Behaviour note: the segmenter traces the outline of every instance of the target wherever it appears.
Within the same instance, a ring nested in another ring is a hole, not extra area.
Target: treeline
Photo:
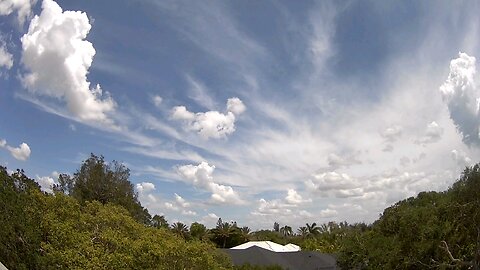
[[[314,223],[299,228],[296,234],[292,234],[292,229],[288,226],[281,227],[278,223],[274,224],[274,231],[261,231],[263,235],[267,237],[263,240],[274,240],[280,243],[292,242],[298,244],[304,249],[337,254],[337,264],[343,269],[480,269],[480,164],[470,167],[466,168],[460,177],[448,190],[441,192],[421,192],[416,196],[398,202],[384,210],[380,218],[373,223],[368,225],[363,223],[351,224],[344,222],[339,223],[331,222],[318,226]]]
[[[250,231],[248,227],[239,228],[235,222],[223,222],[220,218],[215,228],[208,229],[202,224],[195,222],[188,226],[180,222],[169,224],[164,216],[152,215],[140,204],[133,185],[129,180],[130,174],[129,169],[119,162],[113,161],[107,164],[103,157],[92,154],[73,175],[59,174],[58,183],[52,187],[53,193],[42,192],[39,185],[21,170],[10,174],[5,167],[0,166],[0,236],[0,261],[9,269],[180,269],[259,269],[279,269],[278,267],[240,266],[233,266],[229,257],[218,249],[243,243],[249,240]]]
[[[380,218],[365,230],[353,230],[341,236],[342,239],[338,249],[340,266],[344,269],[423,269],[431,268],[438,269],[479,269],[480,265],[480,164],[465,169],[457,181],[447,190],[443,192],[423,192],[414,197],[403,200],[384,210]]]
[[[129,174],[128,169],[116,162],[106,164],[102,158],[92,155],[73,176],[63,175],[59,178],[60,184],[54,187],[54,194],[42,193],[37,183],[27,177],[21,169],[9,176],[5,167],[0,167],[0,253],[0,260],[8,269],[232,269],[231,262],[225,255],[219,252],[213,244],[205,241],[186,241],[169,230],[155,227],[147,210],[142,207],[138,201],[132,185],[128,180]]]
[[[253,232],[247,226],[240,226],[235,222],[225,222],[219,219],[215,227],[210,229],[198,222],[187,225],[180,222],[169,224],[164,216],[152,215],[139,203],[133,184],[129,181],[130,171],[122,164],[114,161],[107,164],[102,156],[96,156],[92,154],[73,175],[62,174],[53,188],[53,194],[42,192],[37,183],[20,170],[10,175],[5,167],[0,167],[0,261],[10,269],[268,269],[249,265],[233,267],[229,258],[216,248],[228,248],[253,240],[269,240],[281,244],[294,243],[307,250],[336,254],[341,269],[421,269],[430,268],[479,269],[480,249],[480,165],[467,168],[451,188],[443,192],[422,192],[417,196],[401,201],[386,209],[378,220],[372,224],[358,223],[354,224],[331,222],[319,225],[311,223],[297,229],[274,222],[272,230],[261,230]]]

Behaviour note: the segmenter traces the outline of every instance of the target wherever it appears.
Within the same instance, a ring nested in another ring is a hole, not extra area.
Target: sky
[[[387,206],[421,192],[446,190],[467,166],[475,164],[480,159],[480,76],[476,70],[480,49],[480,1],[196,1],[116,0],[102,1],[0,0],[0,164],[12,171],[21,167],[49,193],[60,172],[73,174],[91,153],[122,162],[131,170],[131,180],[142,204],[153,214],[165,215],[169,222],[200,222],[212,227],[219,217],[254,229],[271,228],[274,222],[295,227],[313,222],[322,223],[330,221],[373,222]]]

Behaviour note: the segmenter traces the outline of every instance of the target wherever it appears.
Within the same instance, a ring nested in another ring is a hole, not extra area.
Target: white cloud
[[[290,219],[292,217],[296,216],[296,213],[298,213],[303,217],[311,217],[312,215],[307,211],[303,209],[298,211],[298,207],[302,204],[307,203],[313,201],[310,199],[304,199],[296,190],[292,189],[288,189],[287,194],[283,201],[280,199],[266,200],[262,197],[258,202],[257,208],[253,212],[252,210],[252,215],[263,216],[272,216],[276,218],[280,218],[284,220]]]
[[[289,215],[293,212],[292,211],[289,207],[280,201],[278,200],[274,200],[268,201],[262,198],[263,199],[258,200],[258,206],[256,210],[252,212],[252,215],[265,216],[275,216],[276,218],[280,218],[280,217]]]
[[[358,181],[352,178],[345,173],[329,172],[313,175],[313,179],[306,180],[306,186],[309,190],[313,192],[317,192],[325,196],[333,196],[338,198],[355,197],[363,195],[363,189],[359,185]]]
[[[424,136],[415,141],[416,143],[426,145],[424,144],[433,143],[439,141],[443,135],[444,129],[438,125],[435,121],[433,121],[427,125]]]
[[[19,22],[21,26],[27,18],[31,16],[32,12],[32,8],[38,0],[3,0],[1,1],[0,2],[0,15],[8,15],[14,12],[17,12],[17,16],[18,22]]]
[[[209,213],[206,217],[210,219],[218,220],[219,217],[214,213]]]
[[[207,228],[211,228],[215,226],[216,223],[220,217],[218,216],[214,213],[208,213],[207,215],[203,216],[201,220],[200,219],[200,223],[204,224]]]
[[[25,143],[22,143],[16,148],[8,146],[7,147],[7,148],[15,159],[23,161],[27,160],[30,156],[31,152],[29,145]]]
[[[337,210],[329,209],[325,209],[320,211],[319,216],[321,218],[329,218],[336,217],[338,215],[338,211]]]
[[[402,127],[397,125],[395,125],[385,129],[381,134],[382,137],[388,142],[392,143],[394,142],[400,138],[402,134]]]
[[[452,159],[456,162],[458,166],[464,167],[466,166],[470,166],[472,162],[471,158],[469,158],[465,152],[453,149],[451,152]]]
[[[384,152],[392,152],[393,150],[393,145],[391,144],[386,144],[384,148],[381,150]]]
[[[90,83],[87,79],[87,75],[95,54],[95,50],[92,44],[85,39],[91,28],[87,15],[79,11],[63,11],[57,3],[51,0],[43,0],[41,16],[36,16],[31,20],[28,32],[21,39],[23,51],[22,62],[27,71],[22,78],[24,85],[32,93],[58,99],[65,102],[70,113],[81,121],[89,121],[107,123],[112,123],[106,113],[113,111],[116,105],[107,92],[104,96],[100,84],[90,88]]]
[[[236,97],[232,97],[234,98],[229,98],[227,101],[227,111],[232,113],[238,116],[239,115],[243,113],[246,109],[246,107],[240,99]]]
[[[212,174],[215,169],[215,166],[211,166],[206,162],[202,162],[198,165],[186,165],[178,167],[177,171],[180,176],[191,183],[195,186],[208,191],[212,193],[211,196],[211,202],[215,203],[238,204],[243,204],[243,202],[240,198],[237,192],[235,192],[231,186],[222,185],[214,182]]]
[[[136,184],[136,188],[139,193],[147,193],[151,191],[155,190],[155,185],[153,183],[149,182],[141,182]]]
[[[309,211],[305,210],[301,210],[299,213],[299,215],[305,218],[312,218],[313,216]]]
[[[177,204],[184,208],[186,208],[190,206],[190,203],[186,202],[186,200],[181,197],[181,196],[176,193],[173,195],[175,196],[175,200]]]
[[[140,202],[146,207],[148,207],[152,210],[156,208],[158,204],[157,205],[157,201],[160,199],[155,195],[151,193],[156,190],[156,188],[154,184],[150,182],[142,182],[136,184],[136,188]]]
[[[411,160],[411,159],[405,156],[403,156],[400,160],[400,164],[405,167],[406,166],[410,164]]]
[[[174,120],[180,120],[193,121],[195,118],[195,114],[187,110],[185,106],[177,106],[173,108],[171,116]]]
[[[194,211],[189,209],[191,205],[190,203],[186,201],[186,200],[176,193],[174,193],[175,200],[173,201],[168,201],[163,204],[165,208],[171,211],[178,212],[185,216],[195,216],[198,214]]]
[[[312,199],[305,200],[296,190],[292,189],[288,189],[287,194],[286,198],[285,196],[285,201],[290,204],[295,205],[297,205],[306,202],[310,202],[311,200]]]
[[[178,206],[177,206],[170,202],[165,202],[164,204],[165,208],[167,208],[169,210],[175,211],[179,211],[179,210]]]
[[[245,111],[245,106],[239,98],[232,98],[227,100],[227,112],[223,113],[216,111],[208,111],[204,113],[194,113],[187,110],[185,106],[177,106],[173,108],[171,115],[172,119],[177,120],[184,121],[186,129],[197,132],[202,137],[205,139],[212,138],[223,138],[235,131],[235,126],[236,116],[237,116]]]
[[[194,211],[190,210],[182,210],[182,215],[191,216],[195,216],[198,214]]]
[[[444,101],[447,103],[451,118],[459,131],[463,137],[463,141],[467,144],[480,144],[479,131],[480,122],[479,111],[479,106],[480,96],[477,77],[476,76],[476,58],[465,53],[460,52],[458,58],[451,60],[450,65],[450,72],[446,81],[439,87]]]
[[[37,183],[40,185],[42,191],[49,192],[47,193],[52,193],[53,191],[52,189],[54,184],[56,184],[56,183],[52,177],[47,176],[41,177],[37,175],[36,178]]]
[[[42,191],[49,193],[53,193],[53,186],[57,184],[58,184],[58,178],[60,174],[59,172],[55,171],[53,171],[50,176],[45,176],[41,177],[38,175],[35,176],[36,181],[40,186]]]
[[[10,69],[13,65],[13,58],[12,54],[9,53],[5,45],[0,43],[0,68],[5,67],[3,68]]]
[[[309,45],[312,56],[311,60],[314,64],[317,70],[318,71],[322,71],[325,66],[328,59],[335,54],[335,48],[332,44],[332,39],[335,35],[335,18],[338,13],[332,5],[326,2],[322,2],[317,8],[313,9],[310,15],[310,21],[312,28],[312,37]]]
[[[153,104],[157,107],[160,107],[161,103],[162,103],[163,99],[161,96],[157,95],[155,95],[152,100]]]
[[[31,151],[29,145],[25,143],[21,143],[18,147],[13,147],[7,144],[6,140],[2,139],[1,141],[0,139],[0,147],[3,148],[7,149],[14,158],[21,161],[25,161],[30,157]]]
[[[353,155],[349,155],[346,157],[342,157],[334,153],[330,153],[332,154],[329,154],[327,159],[330,169],[335,169],[343,167],[348,167],[352,165],[358,164],[362,164],[363,163],[359,160]]]

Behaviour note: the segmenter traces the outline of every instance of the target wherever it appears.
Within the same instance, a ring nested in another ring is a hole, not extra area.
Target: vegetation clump
[[[0,168],[0,261],[10,269],[281,269],[276,266],[261,267],[253,265],[233,266],[227,255],[221,252],[218,248],[229,248],[251,240],[262,241],[269,240],[280,244],[295,243],[303,249],[335,254],[341,269],[448,269],[480,269],[480,164],[466,168],[460,178],[445,192],[421,192],[416,196],[398,202],[384,210],[383,214],[372,224],[358,223],[354,224],[330,222],[324,224],[308,223],[294,231],[292,227],[275,222],[272,230],[261,230],[253,232],[246,226],[238,226],[236,222],[223,222],[221,217],[214,228],[209,229],[197,221],[188,226],[180,222],[169,224],[164,216],[151,215],[141,205],[130,181],[128,168],[117,162],[106,163],[103,158],[92,154],[81,166],[73,176],[62,174],[53,189],[53,194],[42,192],[35,181],[27,177],[21,169],[9,174],[4,166]]]

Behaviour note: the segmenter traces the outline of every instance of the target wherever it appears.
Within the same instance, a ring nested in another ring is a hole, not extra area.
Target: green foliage
[[[172,229],[171,227],[172,232],[176,234],[178,236],[184,239],[188,239],[190,236],[188,228],[186,225],[180,222],[176,222],[172,224]]]
[[[66,180],[67,184],[62,186],[61,190],[71,189],[71,195],[82,203],[89,201],[98,201],[103,204],[112,203],[123,206],[136,220],[145,224],[149,223],[151,218],[147,210],[142,207],[137,198],[133,185],[129,180],[130,173],[129,169],[119,162],[113,161],[109,164],[105,162],[103,156],[98,156],[91,154],[90,158],[84,161],[71,180]]]
[[[41,234],[38,230],[38,221],[42,214],[36,210],[37,202],[32,199],[33,194],[41,194],[40,187],[32,180],[25,176],[24,172],[19,170],[10,176],[7,172],[6,168],[0,166],[0,223],[1,227],[0,232],[0,259],[4,265],[10,269],[33,269],[37,263],[37,259],[40,253]]]
[[[38,185],[21,171],[9,176],[5,167],[0,167],[0,225],[0,261],[9,269],[174,269],[232,269],[228,256],[218,251],[213,244],[199,240],[186,241],[162,226],[164,220],[159,217],[155,219],[159,226],[147,226],[134,219],[129,210],[120,205],[109,202],[89,201],[79,201],[57,186],[55,194],[42,193]]]
[[[209,230],[206,227],[206,226],[197,222],[195,222],[191,224],[190,229],[190,234],[193,239],[200,240],[204,240],[208,239],[209,234]]]
[[[232,269],[228,256],[218,252],[214,245],[225,248],[235,246],[249,240],[270,241],[282,244],[292,243],[300,245],[302,249],[337,254],[339,266],[343,269],[419,269],[432,268],[479,269],[480,251],[480,166],[476,165],[466,169],[457,182],[445,192],[422,192],[416,196],[398,202],[384,210],[380,218],[372,225],[339,223],[331,222],[317,226],[316,222],[299,228],[295,236],[291,226],[275,223],[274,230],[262,230],[251,233],[248,227],[239,228],[235,222],[230,223],[219,220],[216,227],[210,230],[200,223],[192,223],[189,229],[184,223],[176,222],[170,228],[164,216],[156,215],[152,218],[140,204],[129,180],[129,169],[115,161],[107,165],[103,158],[92,155],[73,176],[62,175],[54,194],[43,193],[37,184],[20,170],[10,176],[4,167],[0,167],[0,260],[10,269]],[[281,269],[274,266],[265,267],[245,265],[234,269]]]
[[[166,219],[162,214],[162,216],[156,215],[154,215],[151,221],[151,225],[155,228],[161,228],[168,229],[169,227],[169,225]]]
[[[287,225],[286,225],[282,227],[281,227],[279,231],[283,236],[284,237],[288,237],[294,234],[293,233],[292,227],[291,227]]]
[[[401,201],[386,209],[380,218],[373,224],[372,229],[365,232],[353,231],[347,234],[340,249],[339,264],[342,268],[376,269],[380,268],[397,269],[445,268],[468,269],[466,268],[478,269],[480,260],[480,168],[478,164],[465,170],[460,179],[448,190],[442,193],[432,192],[423,192],[414,197]]]
[[[41,227],[44,237],[42,244],[44,254],[41,258],[39,266],[43,269],[224,269],[230,267],[228,260],[222,259],[213,246],[206,243],[195,241],[188,243],[166,230],[145,226],[135,221],[123,207],[111,204],[102,205],[98,202],[88,202],[83,206],[69,197],[60,194],[56,196],[43,196],[43,205],[47,210],[47,214],[42,218]]]
[[[218,247],[225,248],[229,248],[235,246],[238,242],[238,236],[240,235],[240,231],[236,225],[237,224],[231,224],[227,222],[223,222],[220,217],[215,228],[211,230],[211,240],[216,243]]]

